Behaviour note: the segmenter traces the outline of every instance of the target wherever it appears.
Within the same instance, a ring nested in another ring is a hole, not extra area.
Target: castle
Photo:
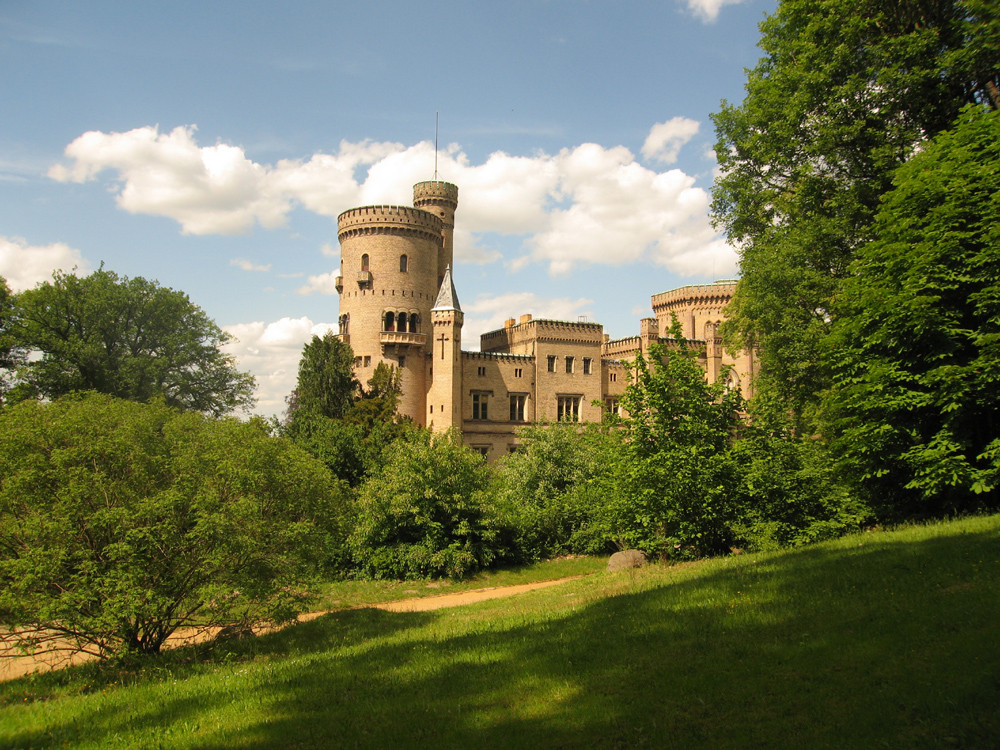
[[[384,205],[359,207],[345,211],[337,219],[342,264],[335,284],[340,296],[338,336],[353,348],[358,381],[368,382],[380,361],[397,367],[401,380],[400,414],[440,432],[455,427],[465,442],[492,461],[515,447],[517,429],[532,422],[548,420],[599,421],[605,409],[616,413],[627,384],[627,362],[662,340],[676,314],[685,337],[697,344],[708,382],[715,382],[728,364],[730,384],[749,396],[756,364],[752,350],[734,357],[724,350],[716,331],[736,284],[732,280],[684,287],[652,296],[653,317],[641,320],[639,336],[610,341],[598,323],[533,319],[531,314],[508,320],[503,328],[482,334],[480,352],[462,351],[463,315],[451,274],[458,187],[438,180],[416,183],[412,207]]]

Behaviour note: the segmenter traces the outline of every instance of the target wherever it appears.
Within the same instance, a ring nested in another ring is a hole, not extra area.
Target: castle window
[[[349,314],[344,314],[339,317],[338,326],[340,334],[345,335],[349,333]]]
[[[484,421],[488,419],[488,394],[484,393],[472,393],[472,420]]]
[[[480,445],[478,446],[471,446],[473,450],[477,452],[485,458],[488,457],[489,451],[489,446],[484,446]]]
[[[402,369],[403,368],[405,367],[406,358],[405,355],[401,355],[398,359],[398,367]]]
[[[383,330],[388,332],[395,331],[395,314],[392,312],[386,312],[384,319],[384,325]]]
[[[364,253],[361,257],[361,271],[370,271],[369,262],[369,255]]]
[[[363,366],[367,368],[371,366],[371,355],[367,355],[363,357]]]
[[[579,412],[581,396],[557,396],[557,417],[558,421],[579,422]]]
[[[522,422],[525,421],[525,412],[526,394],[510,394],[510,421]]]
[[[397,316],[399,331],[405,333],[407,330],[407,314],[404,312],[400,312]]]
[[[407,254],[402,254],[400,257],[400,272],[407,273],[408,259]]]
[[[418,333],[418,326],[419,316],[415,313],[411,313],[409,317],[409,333]]]
[[[592,362],[591,358],[583,358],[583,375],[590,375],[592,370]]]
[[[483,377],[486,375],[486,369],[484,366],[480,366],[477,368],[477,372],[478,376]]]
[[[616,415],[620,415],[620,410],[619,399],[615,397],[609,397],[605,399],[604,404],[606,413]]]
[[[556,356],[552,355],[547,356],[547,368],[548,372],[555,372]]]
[[[611,372],[613,373],[609,373],[609,378],[610,382],[616,382],[617,380],[617,373]]]
[[[574,357],[568,356],[565,359],[565,373],[574,373]]]
[[[514,373],[514,377],[518,378],[522,377],[522,368],[515,368]]]

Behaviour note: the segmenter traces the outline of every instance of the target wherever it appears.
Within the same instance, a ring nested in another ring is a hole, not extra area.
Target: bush
[[[488,504],[488,470],[482,457],[461,445],[455,435],[433,436],[427,431],[412,431],[392,444],[383,472],[368,478],[360,488],[356,525],[351,537],[351,547],[359,572],[378,578],[411,578],[445,576],[460,578],[489,566],[496,557],[497,524]]]
[[[285,440],[271,437],[262,421],[211,420],[195,413],[181,413],[162,404],[140,404],[94,394],[67,397],[48,404],[27,401],[0,413],[0,605],[15,625],[23,646],[46,645],[36,639],[54,635],[101,657],[124,652],[157,652],[171,632],[184,625],[219,625],[260,620],[285,621],[304,608],[317,567],[343,550],[345,494],[322,465]]]
[[[610,542],[597,523],[598,510],[607,498],[610,459],[620,446],[620,431],[597,424],[556,424],[528,426],[519,433],[522,443],[517,451],[503,458],[494,468],[492,485],[498,514],[502,520],[512,559],[517,562],[533,561],[570,553],[594,553],[606,551]]]

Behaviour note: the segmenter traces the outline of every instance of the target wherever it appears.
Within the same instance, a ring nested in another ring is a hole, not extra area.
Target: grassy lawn
[[[838,747],[997,747],[1000,743],[1000,515],[856,536],[789,552],[734,557],[675,567],[652,566],[639,572],[601,573],[515,597],[438,611],[398,614],[366,608],[341,611],[260,639],[171,653],[132,669],[90,665],[0,684],[0,746],[225,748],[232,747]],[[349,592],[328,594],[346,602]]]

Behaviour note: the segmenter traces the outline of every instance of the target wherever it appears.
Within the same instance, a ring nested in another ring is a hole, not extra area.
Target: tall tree
[[[878,238],[861,249],[837,303],[830,356],[836,382],[828,398],[834,448],[884,517],[949,513],[997,503],[996,489],[1000,484],[1000,223],[1000,112],[974,107],[965,111],[954,129],[943,133],[897,172],[895,189],[887,195],[874,227]]]
[[[160,397],[170,405],[218,416],[253,404],[254,377],[238,371],[233,357],[222,352],[221,347],[232,339],[184,294],[140,277],[128,279],[103,268],[83,278],[56,271],[52,280],[17,295],[13,332],[21,346],[41,353],[40,358],[29,360],[20,367],[18,375],[41,395],[52,399],[71,392],[91,390],[142,403]]]
[[[782,0],[776,12],[763,22],[761,46],[765,55],[748,75],[745,100],[737,107],[726,103],[715,117],[721,173],[714,188],[713,217],[741,254],[741,278],[724,332],[732,344],[760,347],[765,379],[799,415],[807,411],[828,380],[818,354],[829,331],[832,303],[857,249],[873,238],[872,222],[881,197],[891,188],[892,173],[930,137],[948,127],[965,104],[977,102],[989,107],[1000,107],[1000,7],[992,0]]]
[[[306,412],[312,415],[335,419],[343,419],[358,394],[359,385],[353,373],[354,354],[349,344],[345,343],[332,332],[327,332],[322,338],[316,335],[304,346],[298,369],[296,388],[288,398],[287,420],[293,421],[297,412]]]

